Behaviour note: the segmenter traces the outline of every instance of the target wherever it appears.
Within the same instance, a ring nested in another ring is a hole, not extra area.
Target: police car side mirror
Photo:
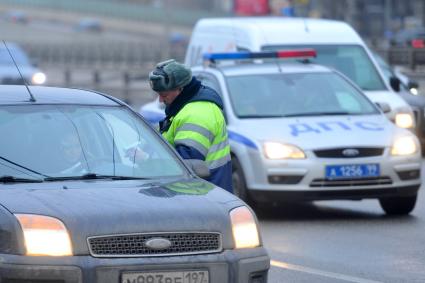
[[[384,102],[376,102],[375,104],[381,109],[383,113],[387,113],[391,111],[391,109],[388,103]]]
[[[196,175],[202,178],[205,178],[210,176],[210,171],[205,161],[196,159],[184,159],[185,163],[193,170]]]
[[[399,92],[400,90],[400,86],[401,82],[400,79],[394,76],[390,78],[390,85],[394,91]]]

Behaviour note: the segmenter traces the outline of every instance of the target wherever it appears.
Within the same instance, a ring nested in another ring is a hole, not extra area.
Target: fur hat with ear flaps
[[[149,76],[150,86],[154,91],[159,92],[173,90],[184,87],[191,82],[192,77],[192,73],[189,68],[173,59],[169,59],[171,60],[164,61],[157,64],[154,70],[150,72]]]

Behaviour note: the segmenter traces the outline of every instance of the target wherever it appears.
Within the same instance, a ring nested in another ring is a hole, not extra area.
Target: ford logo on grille
[[[171,247],[172,243],[168,239],[162,238],[152,238],[145,241],[146,248],[147,247],[154,250],[162,250]]]
[[[342,152],[343,155],[347,157],[353,157],[358,156],[360,152],[359,151],[358,149],[350,148],[346,149],[345,148]]]

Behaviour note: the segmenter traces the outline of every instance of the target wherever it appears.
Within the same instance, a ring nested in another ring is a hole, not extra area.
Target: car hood
[[[396,112],[406,112],[411,111],[410,107],[409,106],[404,99],[397,94],[393,92],[389,91],[364,91],[365,94],[371,101],[381,103],[386,103],[390,105],[391,111],[385,114],[391,119],[395,117]]]
[[[175,182],[162,185],[152,184],[141,185],[136,182],[120,181],[101,182],[97,181],[79,182],[60,182],[36,184],[23,184],[9,185],[4,189],[0,188],[0,204],[13,213],[24,213],[45,215],[55,217],[63,221],[69,232],[73,243],[74,254],[88,254],[87,237],[94,236],[132,233],[163,232],[206,231],[220,232],[223,236],[223,247],[231,245],[231,235],[230,222],[228,214],[230,209],[244,204],[237,197],[205,181]]]
[[[232,142],[244,142],[248,145],[248,141],[255,144],[259,149],[264,141],[270,141],[286,143],[296,145],[302,149],[307,150],[353,146],[367,146],[386,147],[391,145],[396,131],[397,132],[409,134],[405,130],[397,128],[383,115],[364,115],[360,116],[333,116],[286,118],[260,119],[245,119],[241,120],[235,125],[229,126],[229,137]]]

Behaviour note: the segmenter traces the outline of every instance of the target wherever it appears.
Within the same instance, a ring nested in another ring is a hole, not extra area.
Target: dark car
[[[83,90],[30,86],[31,95],[24,86],[0,86],[0,198],[0,282],[90,282],[113,283],[152,282],[212,283],[235,282],[266,282],[270,260],[261,242],[255,215],[249,207],[235,196],[197,177],[191,168],[200,173],[206,166],[200,161],[183,161],[167,143],[135,112],[118,100],[103,94]]]
[[[409,104],[412,109],[414,113],[415,119],[415,128],[414,130],[421,144],[423,155],[425,155],[425,97],[419,94],[417,89],[419,85],[415,82],[406,77],[402,79],[400,77],[388,63],[380,56],[376,53],[374,53],[374,56],[385,77],[389,80],[391,85],[396,92]],[[416,86],[415,92],[413,92],[412,86]]]
[[[81,32],[90,32],[99,33],[103,31],[103,27],[101,22],[99,20],[90,18],[83,18],[85,19],[81,19],[75,26],[75,30]]]
[[[401,30],[394,35],[390,40],[390,42],[391,46],[398,47],[424,48],[425,48],[425,28],[421,27],[416,28],[406,29]]]
[[[0,45],[0,84],[5,84],[9,85],[18,84],[24,84],[23,79],[27,84],[40,85],[45,84],[46,80],[46,75],[33,63],[28,55],[21,46],[13,42],[9,42],[5,43],[1,42]],[[17,69],[16,65],[18,66],[19,70]],[[15,60],[16,66],[14,63]]]
[[[11,10],[7,12],[6,12],[4,17],[6,20],[14,23],[27,24],[30,20],[28,16],[24,11],[16,10]]]

